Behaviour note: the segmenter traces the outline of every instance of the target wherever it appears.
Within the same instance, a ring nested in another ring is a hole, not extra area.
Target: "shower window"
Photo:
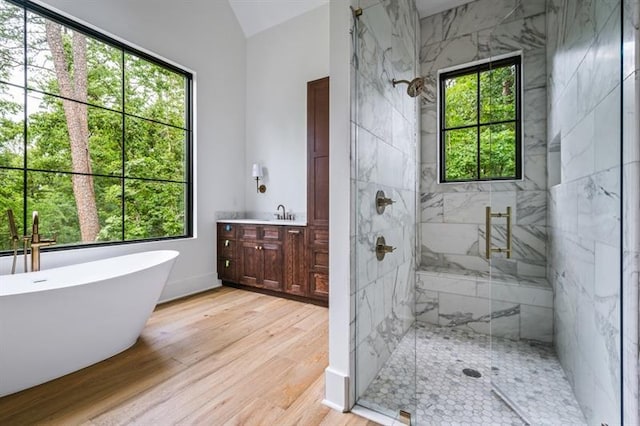
[[[440,74],[440,182],[457,182],[522,179],[521,145],[521,56],[516,56],[500,60],[446,72]]]
[[[29,231],[31,211],[38,210],[41,218],[41,232],[50,235],[57,234],[58,247],[189,237],[192,233],[192,75],[184,70],[29,1],[0,0],[0,15],[2,22],[0,34],[0,150],[0,213],[12,208],[23,233]],[[9,241],[0,240],[0,251],[8,249]]]

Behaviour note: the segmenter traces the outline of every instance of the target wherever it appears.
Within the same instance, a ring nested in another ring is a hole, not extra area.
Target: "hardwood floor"
[[[227,425],[375,425],[355,415],[336,412],[321,404],[324,390],[323,372],[328,363],[327,339],[328,331],[328,312],[326,308],[225,287],[160,306],[154,312],[137,343],[129,350],[93,366],[36,387],[0,399],[0,425],[45,424],[82,425],[122,425],[129,424],[150,425],[183,424]],[[41,356],[46,363],[46,353]]]

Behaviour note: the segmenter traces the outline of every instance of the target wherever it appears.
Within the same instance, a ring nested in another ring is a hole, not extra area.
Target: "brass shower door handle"
[[[486,206],[486,218],[485,216],[486,223],[485,235],[486,249],[486,259],[490,259],[493,252],[506,253],[507,259],[510,259],[512,254],[512,233],[511,229],[512,225],[512,209],[510,206],[506,208],[506,213],[493,213],[490,206]],[[506,247],[492,247],[491,240],[492,242],[492,218],[506,218]]]

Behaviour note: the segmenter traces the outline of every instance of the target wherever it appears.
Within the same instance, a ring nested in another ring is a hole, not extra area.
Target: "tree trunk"
[[[46,30],[47,40],[53,60],[60,92],[63,97],[80,101],[76,102],[66,100],[62,100],[66,119],[71,149],[72,171],[79,174],[72,175],[72,182],[78,215],[82,242],[91,242],[95,241],[100,230],[91,166],[89,146],[88,112],[86,104],[79,102],[86,102],[88,88],[87,79],[86,36],[77,32],[73,32],[72,40],[73,64],[69,64],[65,54],[62,33],[62,26],[50,21],[46,21]]]

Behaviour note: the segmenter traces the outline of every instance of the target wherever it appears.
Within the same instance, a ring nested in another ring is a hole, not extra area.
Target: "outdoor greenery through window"
[[[7,209],[13,209],[20,232],[30,233],[31,211],[40,213],[40,232],[47,236],[57,235],[58,245],[105,243],[190,236],[192,232],[191,139],[191,74],[51,12],[31,2],[18,0],[0,0],[0,215],[5,219]],[[1,237],[0,250],[10,249],[10,239]],[[1,235],[8,235],[6,219],[2,220]]]
[[[440,74],[440,182],[455,182],[518,179],[522,178],[521,149],[520,86],[521,57],[517,56],[501,60]]]

